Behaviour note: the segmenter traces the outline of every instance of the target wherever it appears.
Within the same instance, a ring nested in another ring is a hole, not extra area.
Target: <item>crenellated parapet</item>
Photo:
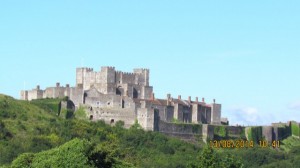
[[[111,66],[102,66],[101,69],[101,71],[115,71],[115,67]]]

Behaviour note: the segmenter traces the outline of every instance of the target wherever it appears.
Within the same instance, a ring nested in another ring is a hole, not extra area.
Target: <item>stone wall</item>
[[[207,143],[209,141],[207,140],[212,140],[214,137],[214,127],[211,125],[207,124],[203,124],[202,127],[203,127],[202,132],[202,137],[203,141]]]
[[[70,98],[74,103],[77,107],[81,104],[83,103],[83,88],[75,87],[77,88],[72,87],[71,89],[70,87]]]
[[[262,128],[262,137],[269,142],[273,142],[271,141],[274,140],[273,127],[271,126],[265,126],[263,127]]]
[[[211,122],[211,108],[206,106],[201,106],[201,122],[205,124],[210,124]]]
[[[229,138],[234,138],[232,139],[237,138],[246,138],[245,135],[245,127],[237,126],[225,126],[224,124],[225,129],[226,127],[227,134]]]
[[[154,109],[140,108],[138,109],[137,110],[137,119],[139,124],[146,130],[148,130],[153,131],[154,129]]]
[[[199,109],[199,105],[197,104],[193,104],[192,107],[192,123],[199,123],[200,120],[201,122],[201,115],[199,115],[200,113]]]
[[[166,109],[165,117],[165,121],[170,122],[174,119],[174,107],[172,106],[167,106]]]
[[[153,108],[158,110],[159,114],[159,116],[160,120],[166,121],[166,107],[162,105],[152,105]]]
[[[201,124],[185,124],[171,123],[159,120],[159,127],[158,131],[164,134],[182,139],[182,140],[193,141],[197,141],[202,140],[202,133],[203,133]]]
[[[151,86],[142,86],[141,99],[150,99],[152,95],[153,91],[153,87]]]
[[[20,99],[23,100],[28,100],[28,91],[24,90],[23,90],[21,91],[20,92]]]
[[[43,91],[42,90],[34,89],[30,91],[28,91],[28,95],[26,96],[28,96],[28,100],[39,99],[43,98]]]
[[[136,80],[138,84],[145,86],[149,86],[149,69],[134,69],[134,73],[136,74]]]
[[[93,107],[92,110],[87,106],[85,106],[89,116],[88,117],[92,120],[96,121],[97,120],[102,120],[106,122],[108,124],[114,124],[118,121],[124,121],[124,127],[127,128],[134,124],[136,116],[135,112],[130,109],[111,108],[107,108]]]
[[[223,126],[207,124],[195,124],[177,123],[173,123],[160,120],[159,123],[159,127],[158,131],[167,135],[177,137],[181,139],[186,140],[196,141],[200,139],[207,143],[208,140],[217,139],[244,139],[245,137],[245,128],[243,127],[227,126]],[[216,128],[222,128],[223,130],[223,134],[225,135],[220,136],[218,131],[214,131],[217,130],[221,130]]]

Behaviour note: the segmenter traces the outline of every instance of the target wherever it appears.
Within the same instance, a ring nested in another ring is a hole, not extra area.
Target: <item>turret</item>
[[[86,74],[93,71],[93,68],[89,68],[83,67],[85,68],[76,68],[76,86],[82,88],[85,80],[86,80]]]
[[[144,85],[145,86],[149,86],[149,69],[140,68],[138,69],[134,69],[134,75],[135,73],[137,78],[136,81],[137,83],[136,84]]]

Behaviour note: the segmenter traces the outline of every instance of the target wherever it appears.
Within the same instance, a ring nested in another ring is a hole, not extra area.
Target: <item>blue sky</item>
[[[75,84],[75,68],[81,66],[91,67],[98,71],[101,66],[115,66],[117,70],[130,71],[134,68],[141,67],[150,69],[150,84],[154,86],[155,95],[159,98],[165,98],[167,93],[171,93],[175,97],[180,94],[184,98],[191,97],[205,97],[207,102],[211,102],[215,98],[217,102],[222,104],[222,116],[229,118],[231,124],[252,125],[265,125],[274,122],[293,120],[300,121],[300,80],[299,76],[300,68],[300,19],[299,2],[295,1],[204,1],[116,1],[31,1],[0,1],[0,54],[1,58],[0,67],[0,92],[18,98],[20,89],[32,89],[38,84],[43,88],[54,85],[58,80],[62,84]]]

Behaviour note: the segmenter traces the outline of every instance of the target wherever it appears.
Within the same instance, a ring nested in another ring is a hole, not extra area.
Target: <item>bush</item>
[[[261,140],[263,139],[262,134],[262,127],[260,126],[258,127],[250,127],[247,131],[248,136],[248,140],[251,140],[255,142],[256,143],[257,143]]]
[[[300,131],[299,124],[295,122],[292,122],[291,125],[292,135],[299,137],[300,135]]]
[[[214,126],[214,135],[216,139],[223,139],[227,138],[227,131],[225,127],[226,126]]]

